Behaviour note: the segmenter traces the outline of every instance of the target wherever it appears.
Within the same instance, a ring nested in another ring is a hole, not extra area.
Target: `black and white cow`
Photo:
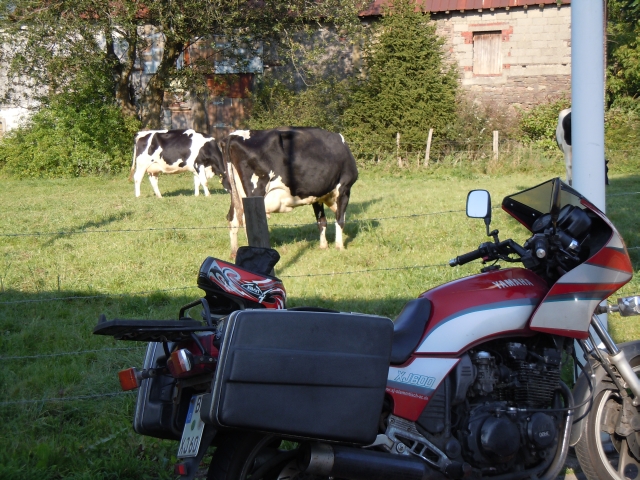
[[[158,173],[165,173],[169,174],[189,171],[194,173],[195,196],[199,196],[200,184],[206,197],[210,195],[207,185],[207,180],[215,175],[219,175],[224,187],[229,190],[225,174],[224,164],[221,151],[214,138],[190,129],[186,130],[167,130],[141,131],[136,134],[131,172],[129,179],[134,178],[136,198],[140,196],[140,185],[146,172],[156,196],[161,197],[158,187]]]
[[[227,218],[230,224],[231,254],[234,258],[238,247],[237,234],[238,228],[245,223],[242,198],[248,196],[263,196],[267,214],[290,212],[294,207],[312,204],[320,233],[320,248],[327,248],[326,231],[327,222],[324,211],[325,204],[336,214],[336,248],[343,249],[342,231],[345,223],[345,214],[350,196],[351,188],[358,178],[358,173],[355,160],[342,135],[317,128],[280,127],[272,130],[239,130],[231,133],[223,143],[223,147],[228,179],[231,185],[231,207]]]
[[[559,114],[556,132],[556,140],[560,150],[564,153],[567,183],[572,186],[572,158],[571,135],[571,108],[562,110]]]
[[[571,108],[562,110],[559,114],[556,132],[556,140],[560,150],[564,153],[567,183],[572,186],[572,150],[571,127]],[[607,160],[605,158],[605,184],[609,185]]]

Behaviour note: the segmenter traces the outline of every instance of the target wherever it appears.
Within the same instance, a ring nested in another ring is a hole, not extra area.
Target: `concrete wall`
[[[450,59],[460,66],[461,85],[479,99],[526,108],[546,100],[569,94],[571,79],[571,14],[570,5],[543,7],[513,7],[509,9],[453,11],[446,13],[432,14],[432,20],[436,22],[438,34],[446,39],[445,47]],[[473,70],[473,33],[496,31],[502,32],[501,54],[502,58],[502,72],[492,75],[474,75]]]

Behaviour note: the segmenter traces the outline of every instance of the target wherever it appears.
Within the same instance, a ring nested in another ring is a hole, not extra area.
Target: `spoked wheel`
[[[623,412],[623,402],[620,393],[616,390],[604,390],[596,396],[592,409],[584,421],[584,428],[580,440],[575,447],[577,456],[583,471],[589,480],[640,480],[640,431],[633,431],[627,436],[621,436],[616,433],[615,429]],[[635,428],[640,428],[640,414],[637,409],[633,407],[633,415],[628,419],[627,423]],[[640,373],[640,364],[640,357],[635,357],[631,363],[636,374]]]
[[[254,433],[234,432],[227,435],[217,448],[212,458],[208,473],[207,480],[322,480],[318,477],[302,474],[297,466],[297,460],[299,444],[285,440],[275,435],[266,435]]]

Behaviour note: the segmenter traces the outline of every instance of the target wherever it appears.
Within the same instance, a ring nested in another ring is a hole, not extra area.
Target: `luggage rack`
[[[99,335],[111,336],[117,340],[124,340],[148,342],[177,342],[191,337],[193,333],[203,331],[215,331],[216,327],[205,325],[199,321],[188,318],[177,320],[143,320],[119,319],[107,320],[105,315],[101,314],[98,323],[92,333]]]

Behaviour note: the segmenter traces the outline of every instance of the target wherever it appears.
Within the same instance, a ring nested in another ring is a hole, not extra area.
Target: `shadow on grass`
[[[166,193],[162,193],[163,197],[193,196],[194,196],[194,189],[192,188],[190,189],[180,189],[168,191]],[[209,188],[211,196],[225,195],[229,195],[227,191],[220,187],[221,188]],[[203,196],[204,194],[201,189],[200,196]]]
[[[121,394],[117,381],[117,370],[133,366],[142,367],[145,342],[115,341],[111,338],[91,334],[100,314],[105,313],[108,319],[175,319],[181,306],[202,296],[204,292],[195,288],[183,291],[161,291],[144,294],[130,294],[111,297],[97,296],[92,291],[66,291],[35,294],[11,290],[0,293],[0,343],[4,375],[0,375],[0,410],[6,435],[0,437],[0,477],[10,479],[39,478],[109,478],[131,479],[150,478],[172,478],[172,457],[177,450],[177,443],[159,441],[134,434],[131,427],[134,396]],[[395,317],[409,299],[379,298],[354,302],[348,298],[332,300],[311,296],[303,299],[289,298],[289,306],[317,306],[342,311],[355,311]],[[87,455],[104,461],[87,463]],[[192,318],[200,318],[196,310],[191,312]]]
[[[310,209],[311,217],[308,225],[297,225],[289,227],[283,226],[274,226],[270,228],[270,237],[272,248],[274,248],[296,242],[306,242],[318,244],[314,247],[319,249],[319,242],[320,234],[313,215],[313,211]],[[345,247],[357,237],[362,228],[361,223],[356,221],[355,217],[362,215],[373,205],[383,200],[382,198],[369,200],[360,202],[351,202],[347,208],[346,223],[344,233],[343,243]],[[324,214],[328,214],[327,241],[331,249],[335,240],[335,218],[327,207]],[[293,259],[288,262],[287,266],[295,264],[297,259],[302,255],[304,251],[309,250],[311,245],[301,250]],[[379,221],[372,220],[367,222],[367,231],[379,227]]]
[[[133,211],[125,211],[110,215],[99,220],[91,220],[83,223],[74,228],[71,228],[67,231],[74,232],[81,232],[85,230],[97,229],[125,219],[132,215]],[[53,236],[43,244],[45,246],[51,246],[55,241],[68,236],[68,233],[64,232]]]
[[[384,200],[381,196],[380,198],[375,198],[364,201],[358,202],[350,202],[347,211],[348,217],[356,217],[366,213],[372,205],[374,205]]]

